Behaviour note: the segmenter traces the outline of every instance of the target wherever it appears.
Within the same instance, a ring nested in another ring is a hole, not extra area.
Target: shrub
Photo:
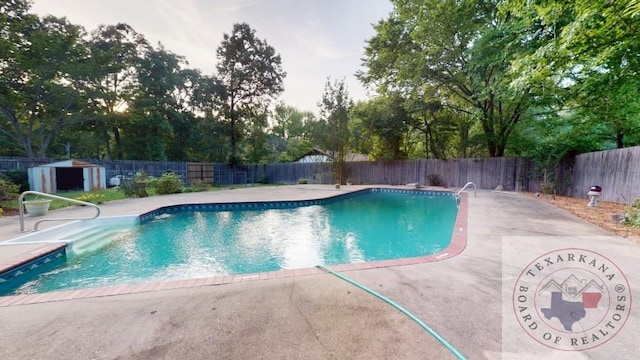
[[[139,171],[134,177],[133,179],[128,178],[123,180],[121,184],[120,188],[124,193],[126,198],[141,197],[145,197],[149,196],[147,190],[147,185],[152,179],[143,171]]]
[[[209,184],[203,182],[202,180],[196,179],[187,187],[182,190],[185,192],[199,192],[208,191],[210,186]]]
[[[130,198],[136,197],[135,196],[135,183],[134,179],[125,179],[121,182],[120,187],[120,191],[121,189],[124,193],[125,197]]]
[[[20,187],[12,182],[3,177],[0,177],[0,200],[10,200],[14,199],[18,196]]]
[[[622,216],[620,220],[623,224],[631,226],[640,228],[640,199],[636,199],[630,206],[628,206],[625,212]]]
[[[173,173],[166,173],[159,178],[154,180],[152,183],[152,185],[156,193],[160,195],[166,194],[170,194],[181,193],[183,189],[182,181],[179,176]]]
[[[14,184],[18,185],[19,187],[18,193],[21,193],[30,189],[28,178],[28,174],[26,170],[12,170],[3,174],[8,180]]]
[[[299,178],[297,183],[300,184],[308,184],[308,180],[303,178],[300,179]]]
[[[427,175],[427,181],[430,186],[445,187],[447,186],[441,175],[434,173],[432,174]]]
[[[135,183],[134,181],[134,187],[135,195],[140,198],[149,196],[147,189],[147,183],[145,182],[140,182],[136,181]]]

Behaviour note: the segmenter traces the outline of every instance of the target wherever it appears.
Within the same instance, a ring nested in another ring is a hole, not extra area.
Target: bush
[[[179,176],[173,173],[166,173],[158,179],[153,180],[152,185],[156,193],[160,195],[182,193],[183,189],[182,181]]]
[[[622,216],[620,220],[623,224],[631,226],[640,228],[640,199],[636,199],[633,204],[628,207],[625,212]]]
[[[308,184],[308,180],[303,178],[300,179],[299,178],[297,183],[300,184]]]
[[[442,177],[438,174],[430,174],[428,175],[427,176],[427,181],[430,186],[443,187],[448,187]]]
[[[10,200],[14,199],[18,197],[20,186],[2,177],[0,177],[0,200]]]
[[[210,185],[206,183],[205,183],[201,180],[197,179],[192,182],[189,186],[183,189],[184,192],[201,192],[208,191],[210,187]]]
[[[128,178],[123,180],[121,184],[120,188],[124,193],[126,198],[141,197],[145,197],[149,196],[147,190],[147,184],[151,181],[150,177],[146,175],[145,171],[139,171],[134,177],[133,179]]]
[[[130,198],[136,197],[135,196],[135,183],[134,179],[124,179],[121,183],[120,188],[124,193],[125,197]]]
[[[22,193],[22,192],[30,190],[28,178],[28,174],[26,170],[12,170],[5,173],[4,172],[4,176],[11,182],[19,186],[19,190],[18,193]]]

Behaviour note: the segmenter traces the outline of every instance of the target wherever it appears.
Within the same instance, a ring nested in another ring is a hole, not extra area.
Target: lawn
[[[88,192],[81,191],[67,192],[60,192],[53,195],[94,203],[98,204],[111,201],[125,199],[124,192],[123,192],[116,188],[108,188],[110,189],[99,190]],[[18,199],[1,202],[0,205],[4,210],[4,215],[6,216],[18,211]],[[69,206],[74,206],[74,204],[63,200],[56,199],[52,199],[50,210],[53,210]],[[39,197],[35,195],[27,195],[24,200],[31,200]],[[40,198],[47,198],[43,196]]]
[[[96,204],[100,204],[112,201],[121,200],[126,198],[124,192],[119,188],[107,188],[109,189],[99,190],[88,192],[81,191],[65,192],[59,192],[53,195],[79,200]],[[7,201],[0,201],[0,216],[9,216],[16,215],[19,213],[18,199]],[[200,186],[186,187],[182,190],[185,192],[208,191],[215,191],[224,189],[245,187],[241,185],[233,186],[210,186],[206,187]],[[75,204],[62,200],[52,199],[50,210],[54,210],[70,206],[75,206]],[[152,187],[147,187],[149,196],[157,195],[154,191]],[[24,200],[31,200],[38,197],[35,195],[27,195]],[[47,198],[42,196],[40,198]]]

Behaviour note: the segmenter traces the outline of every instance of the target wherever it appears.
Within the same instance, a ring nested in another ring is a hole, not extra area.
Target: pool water
[[[189,211],[159,216],[112,241],[108,246],[92,253],[75,256],[70,252],[64,265],[35,277],[13,290],[13,294],[37,293],[58,290],[194,278],[210,277],[220,275],[254,273],[315,266],[365,262],[430,255],[447,248],[451,241],[457,212],[456,200],[451,195],[426,195],[419,193],[368,192],[357,196],[348,197],[322,205],[313,205],[294,208],[230,211]]]

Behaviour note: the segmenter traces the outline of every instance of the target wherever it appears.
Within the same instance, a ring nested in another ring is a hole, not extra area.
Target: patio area
[[[0,359],[46,358],[51,359],[347,359],[454,359],[448,350],[414,322],[386,303],[330,274],[310,273],[291,277],[234,282],[222,285],[203,285],[194,281],[191,286],[124,295],[95,297],[0,307],[0,319],[3,335],[0,339]],[[632,290],[640,286],[640,246],[618,237],[538,199],[515,193],[480,191],[468,194],[467,245],[462,253],[449,259],[429,263],[342,272],[348,277],[397,302],[433,328],[469,359],[636,359],[640,346],[636,340],[640,327],[640,318],[634,306],[626,309],[628,319],[617,333],[586,351],[559,351],[535,341],[518,324],[512,297],[517,279],[529,263],[543,254],[559,249],[580,248],[604,255],[620,268]],[[311,185],[239,189],[132,199],[101,205],[103,216],[139,214],[169,204],[314,199],[364,188],[360,186],[345,186],[338,190],[331,186]],[[0,219],[0,242],[20,235],[18,217]],[[0,247],[0,262],[36,250],[39,245]],[[91,214],[91,209],[76,208],[56,211],[56,216]],[[43,229],[57,224],[43,222]],[[32,227],[34,220],[28,219],[27,228]]]

